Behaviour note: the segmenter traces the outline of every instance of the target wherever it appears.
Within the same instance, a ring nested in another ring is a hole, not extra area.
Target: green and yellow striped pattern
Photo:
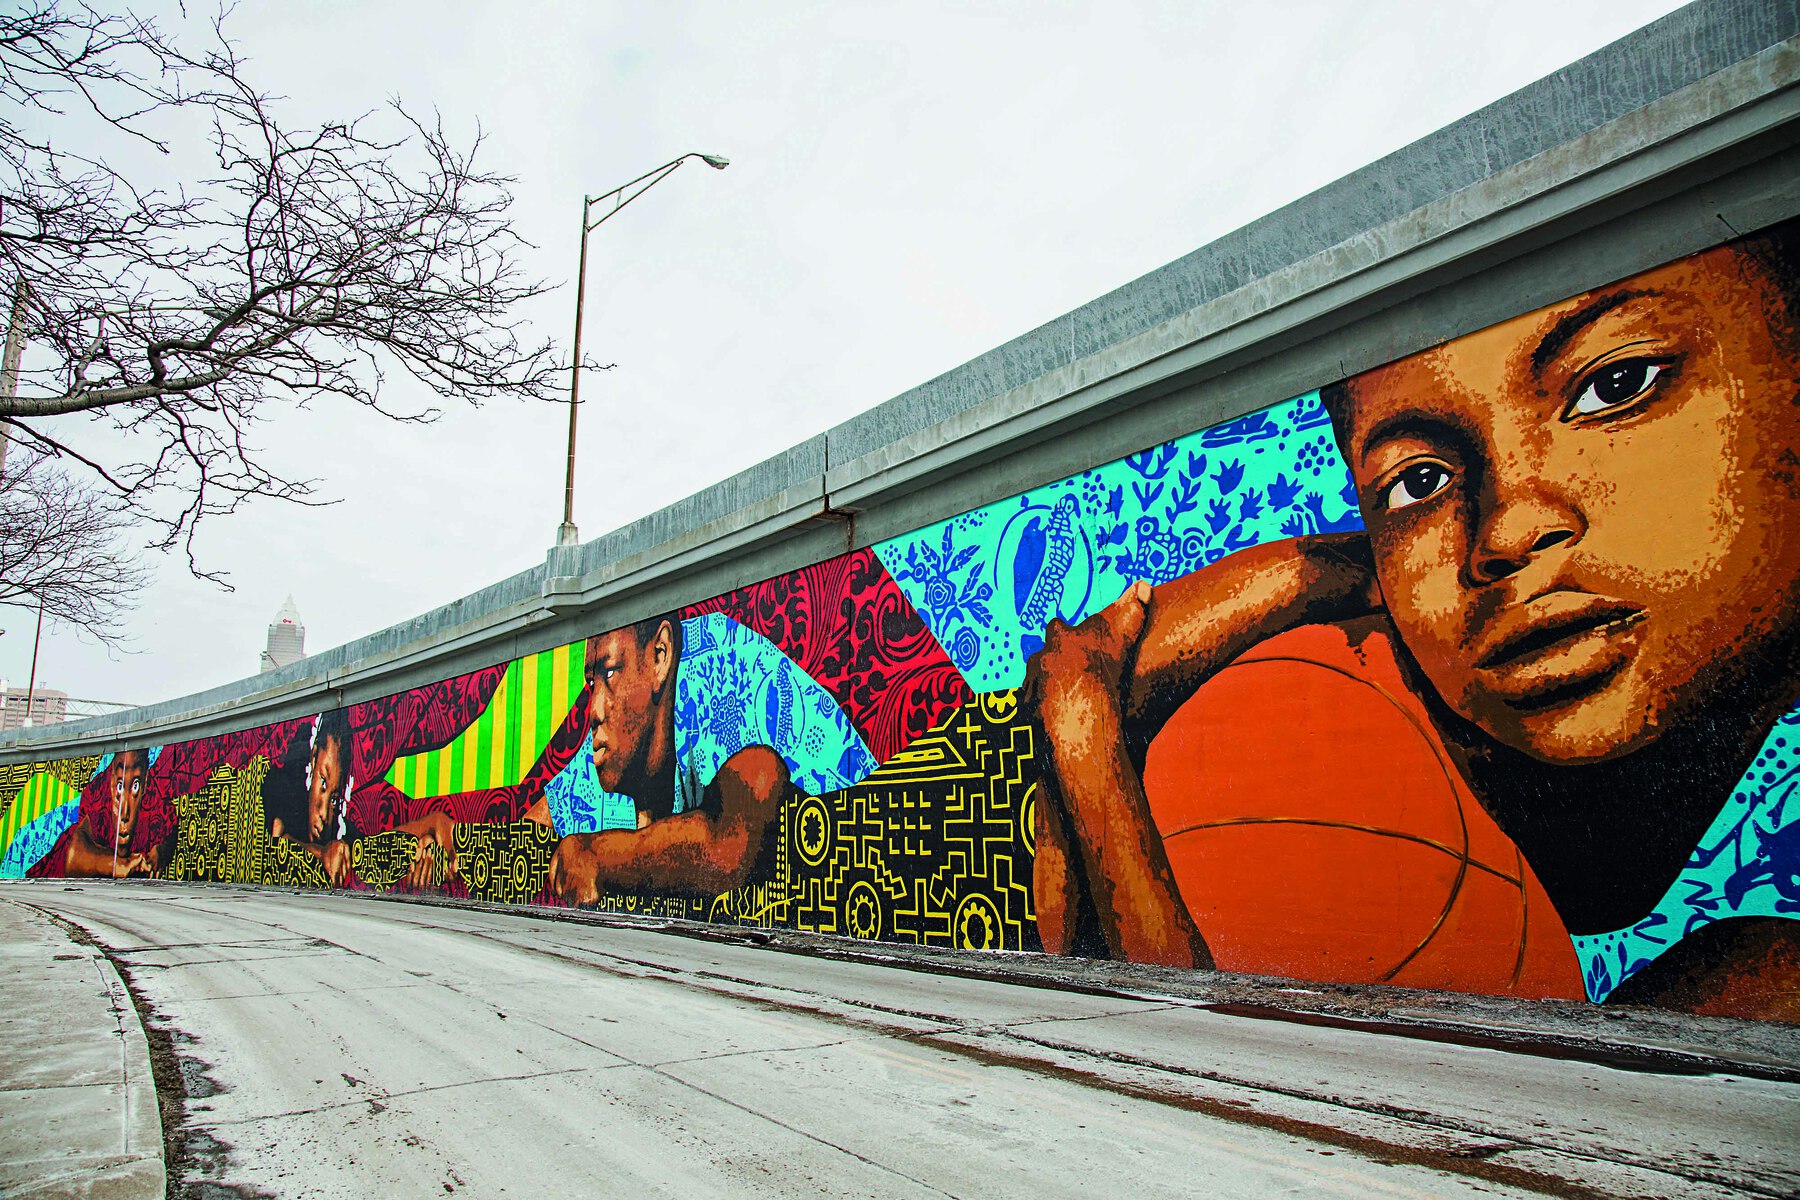
[[[0,819],[0,858],[4,857],[6,851],[21,828],[62,804],[78,798],[79,791],[46,771],[37,771],[26,780]]]
[[[443,748],[395,760],[386,780],[410,797],[421,798],[515,785],[536,761],[578,697],[583,684],[585,642],[578,642],[513,661],[486,709],[460,736]]]

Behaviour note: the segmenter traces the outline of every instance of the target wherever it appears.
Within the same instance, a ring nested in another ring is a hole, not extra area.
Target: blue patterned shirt
[[[870,774],[877,765],[865,742],[830,693],[764,637],[720,612],[682,621],[682,648],[675,679],[674,726],[676,749],[674,813],[696,809],[725,761],[749,746],[767,746],[785,761],[794,787],[810,796],[851,786]],[[601,789],[590,755],[583,751],[547,786],[545,795],[557,835],[638,826],[635,800]]]
[[[1629,926],[1606,934],[1573,936],[1589,998],[1598,1003],[1686,936],[1711,923],[1733,917],[1800,917],[1800,735],[1799,703],[1775,724],[1757,755],[1663,898],[1648,915]]]

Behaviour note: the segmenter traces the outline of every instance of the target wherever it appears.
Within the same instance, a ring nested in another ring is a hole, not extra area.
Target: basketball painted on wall
[[[1468,791],[1401,675],[1384,622],[1302,627],[1266,641],[1218,673],[1179,709],[1150,745],[1144,775],[1148,799],[1181,893],[1221,969],[1331,982],[1379,983],[1537,997],[1581,997],[1581,975],[1566,932],[1535,876]]]

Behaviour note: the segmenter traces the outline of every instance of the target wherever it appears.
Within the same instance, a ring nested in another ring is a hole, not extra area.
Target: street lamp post
[[[573,517],[579,383],[581,368],[581,344],[588,234],[631,202],[671,174],[687,159],[699,159],[715,169],[723,169],[729,165],[729,160],[721,156],[689,152],[608,192],[592,197],[584,197],[571,373],[567,456],[563,521],[558,530],[557,543],[560,547],[578,544],[579,536]],[[592,216],[593,207],[611,200],[611,207],[596,218]]]
[[[30,727],[33,722],[32,717],[35,700],[35,685],[45,606],[45,596],[41,594],[33,645],[30,674],[25,712],[21,722],[24,727]]]

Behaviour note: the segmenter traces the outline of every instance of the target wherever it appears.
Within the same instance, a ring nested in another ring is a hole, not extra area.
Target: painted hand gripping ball
[[[1222,670],[1179,709],[1150,745],[1144,775],[1146,793],[1181,893],[1221,969],[1329,982],[1390,984],[1536,997],[1580,997],[1581,974],[1564,928],[1530,868],[1471,795],[1400,672],[1387,626],[1372,621],[1303,627],[1266,641]]]

